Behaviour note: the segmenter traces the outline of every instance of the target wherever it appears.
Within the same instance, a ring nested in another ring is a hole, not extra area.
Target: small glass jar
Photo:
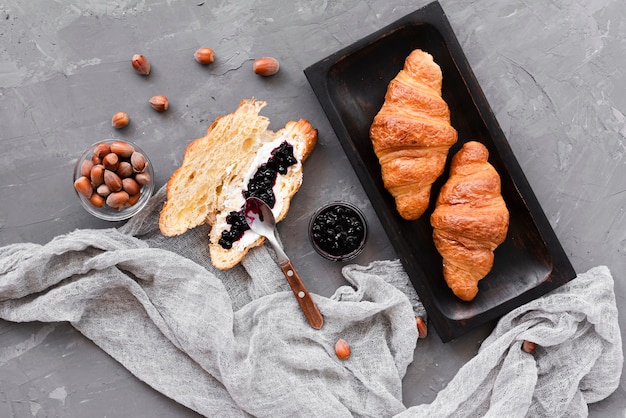
[[[364,215],[357,207],[350,203],[341,201],[333,201],[322,206],[312,215],[309,225],[309,238],[313,247],[318,254],[331,261],[348,261],[358,256],[364,248],[367,236],[367,223]]]
[[[154,176],[152,164],[144,151],[138,146],[130,142],[117,139],[105,139],[94,144],[84,151],[76,163],[73,175],[74,189],[83,207],[94,216],[107,221],[120,221],[129,219],[143,209],[152,195],[154,188]]]

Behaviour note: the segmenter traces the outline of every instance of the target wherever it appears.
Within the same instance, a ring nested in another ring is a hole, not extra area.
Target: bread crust
[[[278,222],[285,218],[288,212],[291,199],[300,187],[302,180],[302,163],[311,153],[317,142],[317,130],[305,119],[288,122],[284,128],[275,133],[267,129],[269,125],[269,119],[258,114],[267,103],[253,99],[242,100],[235,112],[217,118],[209,127],[205,136],[194,140],[186,148],[181,166],[175,170],[167,183],[167,199],[161,211],[159,225],[161,232],[167,236],[176,236],[204,223],[212,226],[209,236],[209,251],[213,265],[219,269],[229,269],[239,263],[250,249],[263,243],[265,239],[247,230],[246,245],[234,245],[232,249],[226,250],[217,243],[225,226],[225,217],[231,211],[240,210],[243,200],[242,191],[248,186],[246,177],[257,158],[257,152],[265,145],[285,139],[294,146],[294,155],[299,162],[289,168],[287,174],[279,175],[274,190],[277,202],[275,215]]]
[[[493,266],[495,249],[505,240],[509,223],[509,213],[501,193],[501,180],[496,170],[488,161],[488,150],[477,141],[469,141],[452,159],[449,178],[442,188],[438,196],[435,209],[430,218],[435,246],[443,259],[443,274],[446,282],[456,296],[465,301],[472,301],[478,293],[478,282],[490,272]]]
[[[450,125],[450,112],[447,104],[441,96],[441,91],[443,79],[440,67],[435,63],[431,55],[418,49],[411,52],[405,61],[404,67],[389,84],[383,105],[375,117],[370,128],[370,136],[374,150],[381,165],[381,174],[385,187],[394,198],[398,212],[404,219],[411,220],[418,219],[427,209],[430,199],[430,191],[433,183],[443,173],[449,149],[457,140],[457,131]]]

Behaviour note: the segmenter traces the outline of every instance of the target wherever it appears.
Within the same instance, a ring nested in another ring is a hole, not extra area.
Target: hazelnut
[[[157,95],[152,97],[151,97],[149,101],[153,109],[154,109],[159,112],[167,111],[168,107],[168,101],[167,97],[161,95]]]
[[[94,193],[89,199],[89,202],[95,207],[100,208],[104,206],[105,204],[105,198],[102,196],[98,194]]]
[[[270,76],[276,74],[279,70],[279,65],[278,61],[274,58],[270,57],[263,57],[255,60],[253,64],[253,70],[255,74],[263,76]]]
[[[146,173],[148,172],[144,172],[142,173],[137,173],[135,176],[135,181],[142,186],[143,186],[149,183],[151,180],[150,174]]]
[[[130,195],[128,200],[126,204],[128,206],[132,206],[136,204],[141,196],[141,194],[140,193],[136,193],[138,194]]]
[[[81,165],[81,175],[87,177],[89,177],[92,169],[94,165],[93,161],[89,160],[84,160]]]
[[[111,192],[110,188],[105,184],[100,184],[96,189],[96,193],[103,197],[107,197]]]
[[[97,187],[104,182],[104,173],[105,169],[103,165],[99,164],[95,165],[94,165],[91,171],[90,175],[91,183],[94,188]]]
[[[131,163],[130,163],[126,161],[121,161],[116,171],[116,175],[117,174],[122,178],[126,178],[131,177],[134,171],[133,170]]]
[[[141,187],[134,179],[130,178],[124,178],[122,181],[122,189],[128,193],[130,195],[132,195],[139,194]]]
[[[127,203],[129,199],[128,193],[124,191],[119,191],[110,194],[106,199],[106,204],[112,208],[119,210],[123,208]]]
[[[111,151],[110,145],[107,143],[100,143],[95,146],[93,153],[96,156],[101,159],[106,155],[110,153]]]
[[[201,64],[210,64],[214,62],[215,56],[214,51],[210,48],[200,48],[194,53],[194,57],[197,62]]]
[[[427,327],[423,317],[417,315],[416,320],[416,324],[418,332],[418,337],[421,338],[426,338],[427,336]]]
[[[533,342],[526,340],[524,340],[522,344],[522,350],[527,353],[532,354],[536,350],[537,344]]]
[[[122,188],[122,181],[120,177],[115,173],[114,172],[109,170],[105,170],[104,173],[104,181],[105,183],[109,188],[112,192],[117,192],[121,190]]]
[[[112,152],[112,153],[107,154],[103,159],[103,164],[107,170],[115,171],[118,169],[120,161],[118,155]]]
[[[131,63],[136,72],[142,75],[149,75],[151,68],[150,63],[145,56],[138,54],[134,54],[131,60]]]
[[[336,343],[335,346],[335,352],[337,356],[340,360],[344,360],[350,357],[351,352],[349,344],[343,339],[340,338]]]
[[[119,157],[126,158],[130,157],[134,151],[135,151],[133,146],[125,142],[121,141],[116,141],[112,143],[110,147],[111,151],[118,155]]]
[[[75,180],[74,185],[75,190],[80,194],[84,196],[89,199],[92,195],[93,193],[93,189],[90,181],[86,176],[82,176]]]
[[[144,172],[147,165],[147,161],[144,156],[144,155],[138,152],[134,152],[131,156],[130,158],[130,162],[133,168],[134,172],[139,173]]]
[[[124,112],[118,112],[113,115],[111,123],[114,128],[120,129],[128,125],[130,121],[128,114]]]

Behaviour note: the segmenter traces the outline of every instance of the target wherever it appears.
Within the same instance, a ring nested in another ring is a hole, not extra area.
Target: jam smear
[[[228,249],[232,248],[233,243],[240,239],[244,232],[249,229],[249,227],[245,219],[245,216],[242,211],[231,211],[226,218],[226,222],[231,226],[230,230],[224,230],[218,242],[224,249]]]
[[[278,174],[287,174],[289,167],[297,163],[297,159],[293,156],[293,146],[285,141],[271,151],[271,156],[268,161],[260,166],[249,181],[247,189],[242,192],[244,198],[252,197],[256,197],[268,204],[270,208],[274,207],[276,200],[273,190]],[[231,226],[230,230],[224,230],[221,237],[218,242],[224,249],[231,249],[234,242],[238,241],[249,227],[246,223],[243,206],[239,211],[231,211],[225,220]]]

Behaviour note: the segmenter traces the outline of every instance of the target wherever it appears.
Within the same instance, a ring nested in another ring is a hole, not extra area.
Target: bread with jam
[[[204,223],[210,224],[209,249],[212,264],[219,269],[229,269],[239,263],[250,249],[263,243],[265,239],[247,228],[243,215],[243,207],[247,196],[259,197],[271,207],[278,223],[287,215],[291,200],[300,187],[303,176],[302,164],[311,153],[317,142],[317,131],[307,120],[289,121],[284,128],[276,132],[269,130],[269,118],[259,115],[266,102],[246,98],[233,113],[219,117],[210,125],[205,136],[192,141],[186,148],[181,166],[172,174],[167,184],[167,199],[161,211],[159,225],[161,232],[167,236],[176,236]]]

